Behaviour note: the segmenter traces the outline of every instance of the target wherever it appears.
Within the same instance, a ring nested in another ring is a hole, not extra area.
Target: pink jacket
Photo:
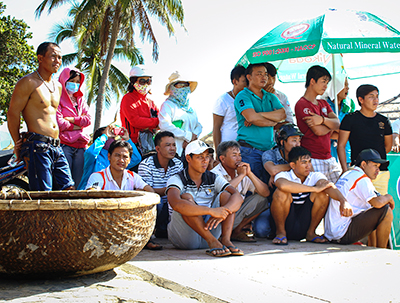
[[[60,73],[59,80],[62,86],[62,93],[59,106],[57,110],[57,120],[60,131],[59,137],[62,144],[77,148],[85,148],[90,139],[89,135],[83,133],[83,128],[87,127],[91,124],[91,117],[88,113],[89,108],[83,97],[83,93],[81,91],[82,84],[85,78],[83,73],[76,69],[67,67]],[[73,104],[66,90],[65,85],[66,81],[70,78],[70,71],[73,69],[80,73],[81,77],[79,90],[73,95],[77,100],[77,109]],[[74,117],[75,119],[74,124],[68,121],[63,118],[65,117]],[[75,125],[82,127],[80,130],[73,130],[74,126]]]

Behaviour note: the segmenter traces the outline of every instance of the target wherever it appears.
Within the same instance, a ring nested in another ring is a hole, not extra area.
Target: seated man
[[[77,189],[80,190],[85,189],[87,184],[88,179],[92,173],[97,172],[106,168],[110,164],[108,158],[108,149],[110,145],[115,139],[117,135],[114,133],[115,125],[110,124],[106,127],[102,127],[96,130],[93,136],[93,144],[85,151],[84,156],[84,162],[83,173],[81,181]],[[132,142],[126,129],[122,128],[123,132],[121,138],[127,141],[131,145],[133,149],[133,153],[131,157],[131,161],[127,168],[131,169],[141,161],[141,157],[134,143]]]
[[[148,184],[146,184],[140,176],[133,172],[126,169],[130,161],[133,151],[132,147],[128,142],[121,140],[114,140],[108,149],[108,158],[110,165],[101,171],[92,173],[86,185],[86,189],[93,189],[97,188],[103,190],[142,190],[150,192],[155,192]]]
[[[276,226],[276,236],[273,241],[274,244],[281,245],[287,245],[288,240],[300,240],[306,238],[307,241],[318,243],[324,243],[328,241],[325,237],[316,235],[315,231],[325,214],[329,203],[329,196],[344,203],[345,199],[341,193],[336,189],[333,183],[329,182],[324,174],[317,172],[312,172],[311,157],[311,153],[306,149],[299,146],[292,149],[289,154],[289,164],[292,169],[288,172],[284,171],[277,174],[275,178],[275,184],[277,188],[274,193],[271,208],[271,213]]]
[[[268,186],[263,182],[252,172],[249,164],[241,161],[240,145],[235,141],[224,141],[217,147],[217,155],[220,162],[211,172],[223,177],[234,187],[238,190],[244,200],[244,202],[235,215],[231,240],[235,241],[252,242],[256,241],[253,235],[245,231],[244,227],[249,224],[263,211],[268,207],[268,203],[267,198],[270,193]],[[250,191],[250,195],[246,196]]]
[[[168,180],[166,193],[170,204],[173,209],[171,220],[168,226],[168,237],[174,246],[181,249],[197,249],[209,247],[211,248],[205,252],[211,256],[220,257],[231,255],[243,255],[243,251],[235,247],[230,240],[233,225],[234,217],[233,213],[238,211],[243,202],[242,198],[235,188],[228,183],[225,179],[207,170],[209,162],[209,152],[213,152],[213,149],[209,147],[202,141],[196,140],[187,145],[185,153],[188,164],[187,168]]]
[[[157,216],[155,232],[157,238],[167,238],[167,226],[169,221],[169,217],[172,210],[169,206],[165,192],[168,179],[183,169],[183,164],[179,159],[175,157],[176,153],[176,146],[174,134],[168,131],[162,131],[157,133],[154,139],[156,154],[145,159],[139,164],[138,173],[148,185],[149,185],[153,188],[155,192],[161,196],[161,203],[157,205]]]
[[[343,174],[336,184],[339,191],[346,197],[347,202],[332,200],[328,208],[325,218],[325,235],[329,240],[333,240],[340,244],[350,244],[358,241],[376,230],[376,237],[377,247],[386,248],[390,233],[393,218],[394,200],[390,194],[380,195],[375,189],[372,182],[378,175],[380,165],[389,162],[381,158],[380,154],[375,149],[365,149],[358,155],[354,170],[350,170]]]
[[[274,179],[277,174],[282,171],[288,171],[291,169],[288,161],[288,156],[293,147],[300,146],[301,142],[301,138],[303,135],[297,127],[297,126],[291,123],[282,125],[275,135],[275,140],[277,145],[274,149],[263,152],[262,158],[263,164],[270,177],[268,183],[271,188],[271,192],[270,199],[275,190]],[[257,237],[269,237],[271,233],[271,212],[268,208],[255,219],[253,227]]]
[[[153,188],[146,184],[139,175],[126,169],[131,161],[131,157],[133,153],[132,145],[126,141],[120,140],[114,140],[108,148],[108,156],[109,166],[102,170],[91,174],[86,185],[86,189],[117,190],[143,190],[149,192],[154,192]],[[161,250],[163,247],[155,243],[151,239],[145,246],[146,249],[157,250]]]

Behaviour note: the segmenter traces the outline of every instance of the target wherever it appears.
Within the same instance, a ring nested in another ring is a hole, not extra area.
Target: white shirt
[[[125,170],[123,176],[121,186],[120,188],[117,183],[113,178],[110,170],[110,166],[98,172],[92,173],[88,180],[87,184],[86,189],[93,187],[98,187],[105,190],[130,190],[143,189],[147,185],[139,175],[131,171]]]
[[[274,180],[275,182],[279,179],[282,178],[292,182],[309,186],[315,186],[318,181],[322,179],[327,180],[326,176],[323,174],[319,172],[310,172],[309,174],[303,183],[302,183],[300,178],[297,177],[293,170],[293,169],[289,171],[283,171],[279,173],[276,175]],[[310,195],[310,191],[305,193],[292,193],[293,202],[291,203],[298,204],[302,204],[304,203],[306,198]]]
[[[400,118],[397,119],[392,123],[391,124],[393,132],[393,133],[400,134],[399,132],[400,128]]]
[[[294,115],[287,97],[285,94],[275,89],[275,94],[284,108],[285,109],[286,117],[285,121],[289,122],[290,123],[294,123]]]
[[[190,142],[192,138],[192,133],[199,137],[202,131],[202,125],[199,123],[197,115],[195,111],[190,113],[182,109],[176,104],[170,100],[166,100],[161,106],[158,118],[159,118],[159,123],[160,131],[169,131],[173,133],[175,137],[176,146],[178,155],[180,156],[183,150],[182,145],[185,140]],[[184,122],[180,128],[175,126],[172,122],[180,120]]]
[[[213,114],[224,117],[221,127],[221,142],[227,141],[236,140],[237,136],[238,124],[235,111],[234,104],[234,99],[227,93],[225,93],[217,99],[214,105],[213,110]]]
[[[377,196],[376,190],[372,183],[371,179],[367,176],[361,168],[356,167],[352,170],[350,170],[343,174],[337,182],[336,185],[338,189],[352,207],[353,211],[353,215],[350,217],[342,217],[340,213],[340,202],[332,199],[325,216],[325,236],[330,240],[339,240],[344,236],[351,222],[352,218],[372,207],[369,203],[369,201]]]
[[[244,199],[248,191],[255,193],[255,187],[249,177],[245,176],[236,188],[240,194],[241,194],[243,199]],[[210,171],[217,175],[221,176],[227,180],[229,183],[232,179],[231,176],[227,173],[224,167],[223,167],[221,163],[220,163]],[[238,175],[236,169],[235,172],[235,177],[239,176]]]

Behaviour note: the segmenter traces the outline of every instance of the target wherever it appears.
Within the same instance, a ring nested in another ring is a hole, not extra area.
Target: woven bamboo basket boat
[[[130,260],[138,254],[151,237],[155,225],[156,211],[155,205],[161,200],[157,194],[137,191],[106,191],[63,191],[41,192],[15,192],[11,194],[0,192],[0,269],[0,275],[53,277],[58,276],[76,276],[90,274],[111,269]]]

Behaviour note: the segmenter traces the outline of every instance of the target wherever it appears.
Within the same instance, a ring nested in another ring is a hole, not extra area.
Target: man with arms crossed
[[[268,75],[267,70],[264,64],[250,64],[246,70],[246,78],[249,86],[245,88],[236,96],[234,104],[238,123],[238,133],[237,140],[241,147],[241,153],[243,161],[250,164],[252,172],[266,184],[267,175],[262,164],[262,156],[263,152],[270,149],[275,146],[273,128],[278,122],[283,121],[286,117],[285,110],[276,96],[267,92],[263,89],[267,83]]]
[[[160,195],[161,199],[161,203],[157,205],[157,217],[155,234],[157,238],[167,238],[167,227],[169,220],[169,216],[170,212],[166,194],[165,193],[167,182],[170,177],[183,170],[183,166],[182,161],[175,157],[176,153],[176,145],[174,135],[172,132],[166,131],[162,131],[157,133],[154,139],[156,151],[157,153],[145,159],[139,164],[138,173],[143,179],[148,184],[153,188],[156,193]]]
[[[249,164],[241,161],[240,146],[236,141],[225,141],[220,144],[217,149],[217,157],[220,162],[211,172],[221,176],[227,180],[230,184],[238,190],[244,200],[242,205],[235,215],[231,239],[234,241],[251,242],[255,241],[254,236],[248,234],[244,229],[245,226],[249,224],[263,211],[268,207],[268,203],[267,198],[270,193],[268,186],[263,182],[252,172]],[[250,191],[251,195],[246,196]]]
[[[308,241],[316,243],[324,243],[328,241],[324,236],[318,236],[315,232],[317,227],[325,215],[329,202],[329,196],[343,203],[345,199],[332,183],[328,181],[325,175],[319,172],[312,172],[311,157],[311,153],[303,147],[299,146],[292,149],[289,154],[289,164],[291,168],[290,172],[285,171],[278,173],[275,178],[275,184],[277,188],[274,193],[271,208],[271,213],[276,226],[276,237],[273,239],[273,243],[279,245],[287,245],[287,240],[300,240],[305,238]]]
[[[59,189],[73,189],[74,183],[72,179],[69,166],[64,154],[60,146],[59,135],[59,130],[56,118],[56,114],[60,99],[62,88],[60,82],[52,80],[52,75],[57,72],[61,64],[61,51],[58,45],[54,43],[46,42],[38,46],[37,55],[39,66],[37,70],[19,80],[16,85],[11,99],[10,106],[7,117],[9,130],[14,142],[14,152],[18,160],[23,159],[28,169],[28,173],[30,190],[53,190],[53,183]],[[29,130],[21,136],[20,131],[20,118],[21,112]]]
[[[247,84],[246,82],[245,73],[246,69],[242,66],[238,64],[231,72],[231,81],[233,85],[233,89],[230,91],[225,93],[217,99],[214,105],[213,112],[213,135],[214,147],[217,148],[221,142],[225,141],[236,140],[237,135],[238,125],[235,111],[234,102],[236,95],[245,88]]]
[[[341,171],[340,167],[335,158],[331,154],[331,142],[330,140],[331,132],[339,129],[340,121],[333,112],[326,100],[320,99],[316,96],[323,95],[331,78],[330,72],[323,67],[316,65],[309,68],[306,75],[306,91],[303,97],[295,104],[295,111],[298,127],[304,135],[301,141],[301,145],[312,153],[312,165],[314,170],[323,173],[331,182],[335,183],[339,178]]]
[[[367,236],[376,229],[376,241],[377,247],[386,248],[390,233],[393,218],[394,200],[390,194],[381,195],[376,191],[371,181],[375,179],[378,175],[380,166],[389,162],[382,159],[380,155],[376,150],[370,149],[365,149],[359,155],[356,161],[354,169],[348,171],[342,175],[336,184],[337,188],[346,198],[347,202],[340,202],[333,199],[328,208],[325,218],[325,235],[329,240],[333,240],[340,244],[352,244]]]
[[[168,201],[173,209],[171,220],[168,226],[168,237],[174,246],[181,249],[197,249],[209,247],[210,249],[206,251],[207,254],[216,257],[222,257],[230,255],[243,255],[243,251],[235,247],[230,240],[233,225],[234,217],[233,213],[239,210],[243,200],[239,192],[222,177],[206,170],[209,163],[209,152],[213,152],[213,149],[208,147],[204,142],[196,140],[188,144],[185,151],[188,167],[168,180],[166,194],[167,192]]]

